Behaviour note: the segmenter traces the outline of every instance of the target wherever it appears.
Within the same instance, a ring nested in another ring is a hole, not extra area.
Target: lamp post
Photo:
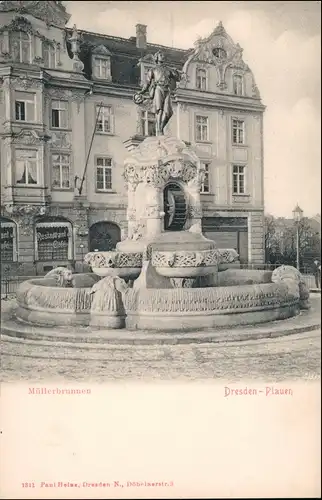
[[[299,226],[301,221],[303,217],[303,210],[299,207],[298,203],[295,208],[292,213],[293,213],[293,218],[295,222],[297,231],[296,238],[296,265],[299,272],[300,270],[300,245],[299,230]]]
[[[84,272],[84,266],[83,262],[84,254],[84,244],[80,244],[79,246],[81,250],[81,254],[82,266],[82,272]]]

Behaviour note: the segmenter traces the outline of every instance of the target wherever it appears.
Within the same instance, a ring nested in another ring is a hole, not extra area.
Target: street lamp
[[[299,207],[298,203],[295,208],[292,213],[293,213],[293,218],[295,222],[297,230],[296,247],[297,254],[296,261],[296,265],[299,272],[300,269],[300,249],[299,230],[299,226],[301,221],[303,217],[303,210]]]
[[[83,260],[84,256],[83,251],[84,253],[84,244],[80,244],[79,246],[81,250],[81,254],[82,266],[82,272],[84,272],[84,265]]]

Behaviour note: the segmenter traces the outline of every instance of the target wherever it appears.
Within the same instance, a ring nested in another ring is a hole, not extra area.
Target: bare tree
[[[265,218],[265,246],[266,262],[273,264],[281,264],[296,265],[297,241],[297,226],[292,219],[276,218],[268,214]],[[300,266],[308,267],[316,258],[320,259],[321,247],[321,237],[320,233],[317,229],[317,225],[315,219],[303,218],[299,223],[299,242]]]

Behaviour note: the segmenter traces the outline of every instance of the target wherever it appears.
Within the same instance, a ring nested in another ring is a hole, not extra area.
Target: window
[[[62,223],[42,224],[36,225],[37,251],[37,256],[39,261],[66,261],[69,257],[69,244],[70,236],[69,225]]]
[[[149,66],[143,65],[143,79],[142,84],[145,84],[147,81],[148,74],[153,67],[154,66]]]
[[[232,134],[233,144],[244,144],[245,135],[244,132],[244,122],[243,120],[233,119],[232,122]]]
[[[156,135],[156,131],[155,118],[154,114],[145,110],[144,110],[142,111],[141,112],[141,127],[142,135],[147,136],[154,136]]]
[[[196,141],[200,141],[200,142],[204,141],[208,141],[208,117],[202,116],[196,116]]]
[[[5,221],[0,219],[1,233],[1,260],[4,262],[11,262],[15,261],[17,257],[16,254],[16,227],[15,223]]]
[[[201,186],[201,193],[209,193],[210,191],[210,184],[209,180],[210,174],[210,164],[208,163],[203,163],[204,169],[204,177]]]
[[[96,189],[99,191],[107,191],[112,189],[112,162],[111,158],[105,157],[97,157],[96,160]]]
[[[233,165],[233,193],[236,194],[245,194],[245,166],[239,165]]]
[[[207,71],[204,69],[197,69],[196,74],[196,88],[200,90],[207,90]]]
[[[99,113],[97,120],[96,128],[96,132],[103,133],[112,133],[112,110],[110,106],[106,106],[102,107],[98,106],[96,108],[96,113]]]
[[[233,75],[233,91],[235,95],[243,95],[243,77],[240,75]]]
[[[109,79],[110,77],[110,59],[95,57],[94,60],[94,75],[96,78],[103,79]]]
[[[227,57],[226,51],[223,48],[219,47],[218,47],[213,49],[213,55],[219,59],[223,60],[224,59]]]
[[[33,185],[38,184],[38,179],[37,156],[37,151],[31,150],[16,150],[15,161],[16,184]]]
[[[52,128],[57,128],[64,129],[68,128],[68,102],[66,101],[54,100],[56,101],[52,101]]]
[[[52,173],[53,171],[52,178],[52,187],[56,189],[70,189],[70,156],[65,154],[52,154]]]
[[[47,42],[43,42],[43,54],[44,66],[48,68],[55,68],[56,66],[56,49],[54,45]]]
[[[18,92],[18,90],[15,94],[15,117],[16,121],[22,121],[31,122],[35,121],[35,94],[24,92]]]
[[[31,38],[29,34],[21,31],[19,32],[14,32],[10,34],[11,51],[14,61],[24,63],[31,63]]]

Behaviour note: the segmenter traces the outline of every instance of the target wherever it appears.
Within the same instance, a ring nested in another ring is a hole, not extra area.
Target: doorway
[[[121,230],[117,224],[105,221],[102,221],[95,223],[90,227],[89,234],[89,252],[100,251],[110,251],[115,249],[116,245],[121,239]]]

